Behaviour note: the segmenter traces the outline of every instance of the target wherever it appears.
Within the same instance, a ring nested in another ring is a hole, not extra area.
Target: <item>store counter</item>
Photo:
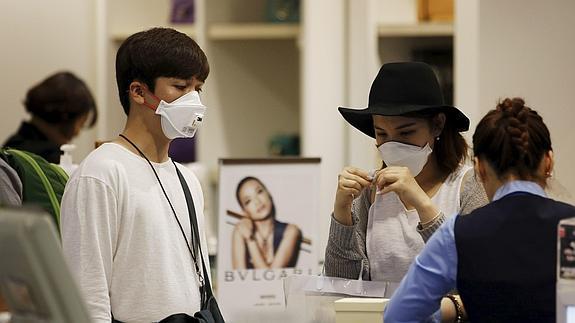
[[[353,323],[357,322],[368,323],[379,323],[383,322],[383,311],[386,305],[389,301],[389,299],[383,298],[342,298],[334,302],[336,323]]]

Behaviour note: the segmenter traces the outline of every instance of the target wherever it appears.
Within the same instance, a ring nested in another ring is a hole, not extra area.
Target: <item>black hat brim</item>
[[[439,106],[417,105],[391,105],[387,106],[373,106],[363,109],[356,109],[341,107],[338,108],[344,119],[354,127],[369,136],[375,138],[375,134],[374,129],[372,115],[395,116],[400,116],[415,112],[426,110],[434,110],[445,113],[447,118],[447,122],[454,124],[456,131],[463,132],[468,130],[470,121],[466,115],[458,109],[456,107],[444,105]]]

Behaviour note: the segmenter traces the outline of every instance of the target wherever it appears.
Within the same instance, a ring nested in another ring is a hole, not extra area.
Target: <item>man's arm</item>
[[[68,183],[62,200],[61,217],[61,231],[64,256],[83,295],[93,321],[110,323],[111,319],[111,307],[109,295],[109,289],[111,280],[113,252],[116,246],[119,219],[117,212],[117,200],[110,187],[99,180],[88,177],[78,177]]]

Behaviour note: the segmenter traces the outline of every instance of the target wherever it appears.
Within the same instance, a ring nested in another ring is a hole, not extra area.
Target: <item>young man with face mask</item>
[[[68,263],[82,291],[94,322],[110,323],[112,319],[123,322],[144,322],[159,321],[177,312],[192,315],[200,309],[201,299],[200,291],[202,261],[209,268],[204,226],[202,191],[198,181],[191,171],[169,160],[168,150],[171,140],[180,137],[193,137],[203,118],[206,108],[200,101],[199,92],[209,73],[207,58],[196,42],[184,34],[168,28],[155,28],[129,36],[119,48],[116,58],[116,76],[120,101],[127,116],[125,128],[113,142],[104,144],[90,154],[81,164],[68,183],[62,200],[61,225],[63,249]],[[187,203],[177,169],[182,174],[191,194],[197,218],[202,256],[192,246],[194,241]]]
[[[339,175],[325,260],[326,275],[356,279],[387,281],[398,284],[407,271],[411,262],[423,247],[425,242],[444,220],[456,213],[467,213],[487,202],[486,196],[479,183],[475,180],[471,166],[466,164],[467,144],[459,132],[468,130],[469,120],[459,109],[444,104],[440,87],[432,68],[421,62],[383,64],[371,87],[368,107],[362,110],[339,108],[340,113],[351,125],[374,139],[382,159],[382,168],[371,171],[346,166]]]

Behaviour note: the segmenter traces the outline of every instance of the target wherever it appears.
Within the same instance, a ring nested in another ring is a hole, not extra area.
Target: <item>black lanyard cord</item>
[[[130,144],[131,144],[133,148],[137,150],[140,155],[147,161],[151,168],[168,202],[182,234],[185,241],[187,247],[192,257],[197,274],[200,281],[201,286],[203,286],[203,278],[199,269],[197,259],[195,254],[189,244],[182,226],[177,215],[173,206],[169,198],[155,169],[150,161],[140,149],[129,139],[123,134],[119,134],[119,136],[126,140]],[[194,236],[192,233],[191,239],[193,245],[194,241]],[[173,161],[174,167],[177,167]],[[193,226],[193,223],[190,223],[190,226]]]

